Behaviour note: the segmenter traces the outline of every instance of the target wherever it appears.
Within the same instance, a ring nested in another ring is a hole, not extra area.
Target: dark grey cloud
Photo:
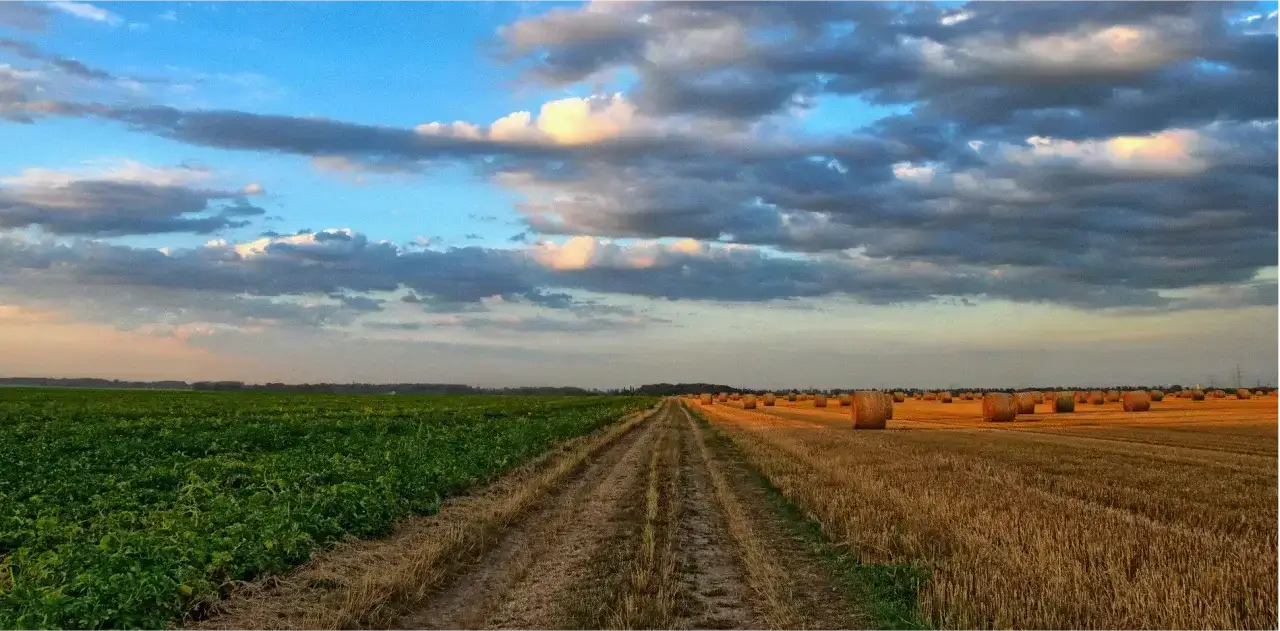
[[[238,192],[190,187],[181,185],[128,181],[81,179],[68,182],[0,185],[0,228],[38,227],[52,234],[111,236],[183,232],[205,234],[249,225],[250,218],[263,214],[264,210],[251,204],[246,196]]]
[[[503,27],[499,31],[512,47],[504,54],[509,61],[536,51],[546,55],[534,64],[533,71],[546,80],[564,83],[580,81],[609,66],[638,58],[645,42],[656,28],[633,20],[624,20],[605,12],[592,13],[563,9],[553,9],[534,22],[526,21]],[[568,41],[581,42],[580,46],[553,47],[545,45],[549,42]]]
[[[481,248],[411,251],[349,232],[325,231],[290,235],[244,244],[211,243],[205,247],[164,251],[91,241],[32,241],[13,236],[0,238],[0,296],[9,302],[71,311],[83,318],[113,322],[122,327],[211,323],[240,327],[274,326],[320,328],[358,324],[362,315],[385,311],[389,293],[409,290],[401,301],[431,315],[430,326],[509,334],[602,333],[673,324],[627,307],[574,298],[574,292],[680,301],[760,302],[844,296],[875,304],[910,304],[924,301],[1001,299],[1128,311],[1274,305],[1276,293],[1274,281],[1221,283],[1180,298],[1163,297],[1146,282],[1113,276],[1090,278],[1091,271],[1057,267],[930,264],[918,260],[882,261],[852,255],[783,257],[740,246],[689,250],[674,246],[604,246],[589,264],[564,268],[546,263],[540,251],[485,250]],[[492,312],[482,299],[495,298],[549,310],[557,317],[541,314],[516,317]],[[361,324],[371,330],[412,330],[409,319]],[[1166,260],[1171,273],[1197,274],[1196,266]]]
[[[83,285],[202,291],[218,294],[276,297],[336,296],[342,307],[356,311],[381,309],[381,300],[362,300],[359,295],[408,289],[414,293],[403,300],[435,313],[457,312],[488,297],[508,296],[518,302],[590,315],[597,305],[572,301],[564,291],[577,290],[675,300],[713,300],[737,302],[847,295],[874,303],[917,302],[952,295],[982,295],[1016,300],[1065,302],[1091,307],[1174,304],[1144,287],[1096,286],[1068,275],[1046,282],[1043,275],[1014,270],[998,275],[976,266],[929,267],[918,264],[887,265],[829,257],[796,259],[770,256],[758,250],[715,249],[702,253],[621,251],[621,257],[649,256],[649,265],[603,262],[583,268],[558,269],[544,266],[522,252],[461,247],[443,251],[404,252],[384,243],[372,243],[359,234],[344,239],[226,245],[165,252],[99,243],[64,245],[9,240],[4,246],[0,269],[44,271]]]
[[[490,171],[505,167],[535,164],[572,171],[582,164],[605,163],[623,166],[642,164],[653,160],[674,161],[707,161],[732,150],[739,161],[746,164],[825,151],[857,150],[892,153],[893,146],[869,138],[847,149],[844,143],[825,141],[795,146],[727,144],[717,139],[684,135],[645,135],[614,138],[588,145],[556,145],[452,135],[423,134],[409,129],[365,125],[326,119],[254,114],[234,111],[187,111],[164,107],[139,107],[67,106],[76,115],[90,114],[125,123],[134,129],[201,146],[229,149],[267,151],[309,156],[341,154],[387,160],[419,161],[452,159],[469,162]]]
[[[400,299],[403,303],[417,305],[423,313],[434,314],[481,313],[490,311],[488,306],[478,300],[463,301],[447,299],[432,295],[423,296],[411,291]]]
[[[643,110],[657,115],[674,114],[687,114],[720,116],[737,119],[756,118],[781,110],[790,105],[800,105],[800,93],[806,82],[791,77],[756,71],[729,70],[688,76],[647,68],[641,71],[641,85],[631,97]]]
[[[827,3],[756,3],[751,8],[725,3],[698,5],[641,2],[600,11],[563,9],[523,21],[499,32],[511,57],[529,61],[533,75],[554,83],[579,81],[610,69],[628,68],[640,77],[634,99],[650,111],[661,113],[713,113],[732,118],[778,112],[804,92],[857,95],[875,103],[907,105],[942,122],[966,124],[976,129],[1007,126],[1025,132],[1043,122],[1070,128],[1061,116],[1072,113],[1093,131],[1140,133],[1172,124],[1206,122],[1216,118],[1275,117],[1276,37],[1259,27],[1275,19],[1240,20],[1252,5],[1228,3],[1099,3],[1067,8],[1046,3],[974,3],[953,7],[872,4],[826,7]],[[1195,99],[1178,91],[1192,86]]]
[[[118,78],[105,70],[90,67],[79,61],[47,53],[34,44],[23,41],[4,38],[0,38],[0,51],[9,51],[14,54],[25,59],[44,62],[66,74],[88,80],[114,80]]]

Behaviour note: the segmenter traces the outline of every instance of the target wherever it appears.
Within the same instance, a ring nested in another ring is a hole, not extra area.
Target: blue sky
[[[0,372],[83,374],[73,351],[101,353],[95,375],[187,378],[417,380],[614,385],[636,381],[739,381],[740,385],[955,384],[958,371],[994,385],[1035,378],[1068,383],[1183,380],[1243,363],[1259,378],[1276,378],[1275,5],[1037,4],[712,3],[687,7],[658,3],[56,3],[0,5],[0,146],[0,203],[0,317],[22,349]],[[759,334],[777,360],[761,366],[740,339]],[[702,341],[712,347],[694,358],[672,356]],[[1123,357],[1101,360],[1092,339]]]
[[[318,3],[307,5],[247,3],[117,3],[103,6],[125,21],[122,27],[58,14],[39,43],[66,56],[135,76],[168,78],[183,87],[169,91],[168,103],[205,109],[249,109],[256,112],[328,117],[376,125],[414,126],[427,115],[443,120],[494,120],[519,109],[533,109],[566,91],[516,87],[517,73],[491,60],[485,44],[500,25],[525,15],[549,10],[560,3]],[[470,216],[511,219],[510,199],[462,170],[444,167],[423,178],[378,177],[378,195],[333,177],[300,168],[300,158],[206,150],[83,121],[71,120],[3,130],[7,140],[31,150],[0,157],[0,169],[9,172],[32,166],[55,168],[111,156],[146,156],[149,162],[216,164],[220,170],[269,185],[273,195],[297,210],[269,227],[278,231],[360,225],[381,238],[411,242],[416,236],[443,237],[447,242],[497,245],[520,229],[499,234],[501,222],[475,221]],[[245,238],[255,233],[249,228],[228,235]],[[483,239],[465,239],[468,234],[482,234]]]

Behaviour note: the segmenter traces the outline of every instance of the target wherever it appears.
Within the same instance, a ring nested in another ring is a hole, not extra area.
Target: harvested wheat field
[[[1275,628],[1277,624],[1277,406],[1273,399],[1195,401],[1168,398],[1144,412],[1123,412],[1121,402],[1076,407],[1075,413],[1054,413],[1052,404],[1037,404],[1034,412],[1007,423],[983,423],[980,402],[911,400],[899,404],[885,431],[851,431],[848,413],[792,403],[762,411],[710,407],[701,411],[778,488],[821,523],[824,534],[867,564],[917,569],[922,575],[916,605],[924,621],[941,628]]]

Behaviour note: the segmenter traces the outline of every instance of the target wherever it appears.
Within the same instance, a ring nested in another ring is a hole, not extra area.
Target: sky
[[[186,380],[415,382],[615,387],[667,381],[812,388],[1232,383],[1237,364],[1250,384],[1277,379],[1277,4],[1265,3],[500,2],[496,3],[60,3],[0,3],[0,375]]]

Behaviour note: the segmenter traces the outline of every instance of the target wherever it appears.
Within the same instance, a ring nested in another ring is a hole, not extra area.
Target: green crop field
[[[656,398],[626,397],[366,396],[35,389],[0,389],[0,627],[165,627],[202,600],[216,598],[221,584],[286,570],[308,559],[314,550],[347,535],[369,537],[387,533],[398,517],[435,512],[444,498],[497,476],[542,452],[558,440],[591,432],[630,412],[650,407]]]

